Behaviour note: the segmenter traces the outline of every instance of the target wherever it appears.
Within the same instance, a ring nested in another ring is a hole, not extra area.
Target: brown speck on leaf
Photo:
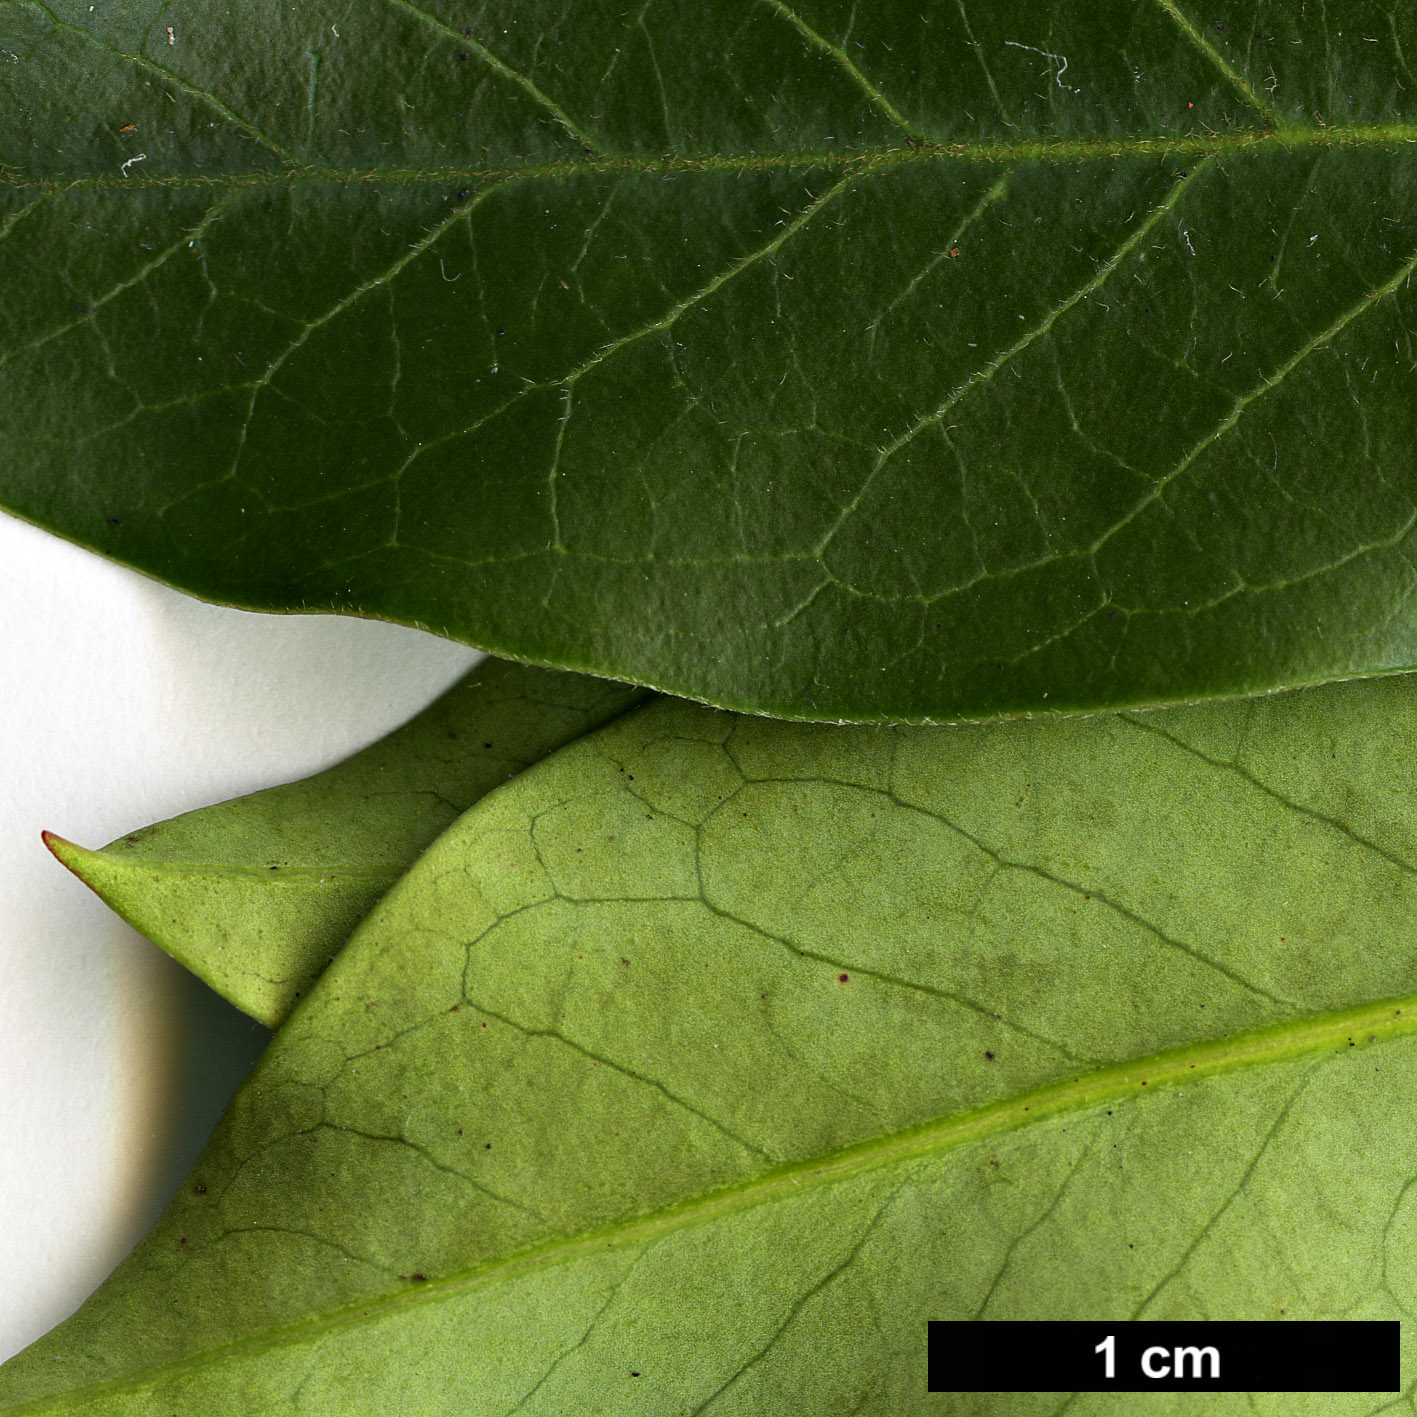
[[[995,1054],[991,1051],[986,1050],[984,1054],[985,1059],[989,1061],[995,1061]]]
[[[126,134],[136,131],[136,125],[131,123],[130,123],[123,126],[118,130],[120,134]]]
[[[451,1006],[449,1011],[455,1013],[460,1011],[460,1005],[456,1004]]]
[[[184,1245],[188,1244],[187,1237],[181,1237],[178,1244]]]
[[[106,516],[106,524],[113,526],[121,526],[122,524],[121,520],[114,516]]]
[[[205,1194],[207,1191],[207,1187],[203,1184],[197,1182],[194,1186],[195,1193],[200,1194]]]
[[[447,737],[451,740],[457,741],[460,735],[455,731],[448,731]]]
[[[850,978],[849,974],[844,972],[838,975],[838,982],[845,984],[849,982]]]
[[[956,246],[951,248],[948,253],[948,258],[955,258],[959,257],[961,253],[960,248]]]
[[[421,1283],[427,1282],[427,1278],[425,1274],[421,1273],[414,1273],[409,1276],[409,1278],[412,1282]]]

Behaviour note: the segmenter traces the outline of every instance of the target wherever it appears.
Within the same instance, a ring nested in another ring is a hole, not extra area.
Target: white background
[[[38,836],[46,828],[91,848],[153,821],[319,770],[406,720],[475,662],[476,652],[416,631],[342,617],[257,615],[198,603],[0,513],[0,1361],[15,1353],[71,1312],[145,1232],[189,1168],[226,1101],[269,1037],[126,926],[49,856]]]

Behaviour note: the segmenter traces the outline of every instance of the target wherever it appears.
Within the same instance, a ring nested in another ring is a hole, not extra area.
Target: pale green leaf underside
[[[204,0],[125,4],[0,2],[0,283],[0,503],[89,546],[206,596],[256,607],[341,610],[416,623],[522,659],[595,671],[731,706],[805,718],[930,719],[1222,696],[1417,665],[1412,271],[1417,263],[1417,10],[1396,0],[1224,0],[1204,12],[1178,0],[1012,0],[1002,5],[749,1],[627,8],[594,0],[499,0],[476,11],[397,0],[223,9]]]
[[[237,1007],[275,1028],[339,950],[357,924],[433,839],[478,799],[547,754],[635,706],[645,695],[622,684],[486,659],[421,714],[393,733],[321,774],[179,816],[119,838],[101,851],[88,851],[53,835],[45,838],[57,857],[127,920]]]
[[[88,1305],[0,1376],[7,1411],[99,1413],[714,1413],[1121,1413],[1104,1398],[925,1396],[923,1322],[933,1318],[1410,1317],[1417,1300],[1417,1174],[1410,1100],[1416,1078],[1417,696],[1409,679],[1389,679],[1165,713],[953,729],[823,729],[743,718],[665,701],[634,713],[548,758],[462,817],[376,909],[275,1041],[163,1221]],[[1244,1411],[1354,1415],[1396,1409],[1385,1394],[1244,1399]],[[1167,1410],[1213,1414],[1215,1398],[1200,1394]],[[1403,1384],[1417,1373],[1408,1339]]]

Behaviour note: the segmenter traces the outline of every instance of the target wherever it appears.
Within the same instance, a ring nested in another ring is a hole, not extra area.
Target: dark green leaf
[[[82,1311],[0,1375],[6,1413],[565,1414],[1056,1413],[1061,1397],[928,1399],[923,1374],[926,1318],[1400,1317],[1417,1301],[1413,1088],[1416,1081],[1417,699],[1412,680],[1379,680],[1248,702],[1137,715],[952,729],[813,729],[661,702],[572,745],[475,806],[383,901],[283,1029],[159,1227]],[[1368,1414],[1387,1398],[1285,1396],[1275,1414]],[[1166,1410],[1215,1414],[1214,1396],[1201,1393]],[[1134,1411],[1130,1396],[1086,1410]]]
[[[964,717],[1229,695],[1417,664],[1414,310],[1408,279],[1417,262],[1417,9],[1365,0],[1293,5],[1224,0],[1204,10],[1169,0],[1013,0],[987,6],[737,0],[641,8],[586,1],[225,7],[179,0],[163,9],[9,0],[0,9],[0,283],[0,501],[26,517],[196,593],[253,607],[340,610],[421,624],[516,657],[609,674],[731,706],[811,718]]]
[[[45,840],[54,854],[122,916],[236,1006],[275,1028],[345,942],[358,922],[439,833],[479,798],[540,758],[635,706],[645,695],[611,682],[487,659],[408,725],[317,776],[195,811],[122,837],[100,851],[88,851],[49,833]]]

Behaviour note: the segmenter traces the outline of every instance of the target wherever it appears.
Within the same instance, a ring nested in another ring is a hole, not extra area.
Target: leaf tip
[[[68,870],[84,879],[78,865],[83,859],[95,854],[49,830],[44,830],[40,833],[42,842],[52,855]]]

